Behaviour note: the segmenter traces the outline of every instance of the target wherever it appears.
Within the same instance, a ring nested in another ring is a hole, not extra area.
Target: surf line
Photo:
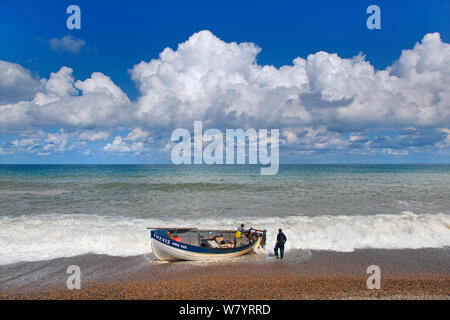
[[[177,164],[192,164],[192,157],[194,164],[224,164],[224,157],[226,164],[246,164],[246,158],[248,158],[248,164],[261,164],[260,175],[274,175],[278,173],[279,165],[279,129],[271,129],[268,137],[268,129],[259,129],[258,132],[252,128],[246,130],[242,129],[226,129],[225,138],[225,155],[224,152],[224,134],[218,129],[213,128],[207,129],[203,134],[203,126],[202,121],[194,121],[194,131],[193,144],[191,134],[189,130],[182,128],[175,129],[172,133],[171,137],[171,141],[176,143],[172,146],[171,157],[172,163]],[[203,147],[205,141],[207,145]],[[270,156],[269,153],[269,145],[270,147]]]

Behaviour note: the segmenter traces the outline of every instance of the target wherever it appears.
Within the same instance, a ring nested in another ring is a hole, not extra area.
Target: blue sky
[[[202,120],[211,127],[222,128],[246,127],[261,128],[279,128],[282,138],[280,152],[282,162],[312,163],[341,162],[449,162],[449,77],[449,1],[138,1],[4,1],[0,2],[0,60],[5,62],[0,72],[5,79],[0,85],[0,149],[0,163],[141,163],[170,162],[170,132],[181,125],[191,130],[193,120]],[[68,30],[66,9],[71,3],[81,7],[81,30]],[[366,9],[371,3],[381,7],[381,30],[368,30]],[[173,73],[153,72],[151,60],[155,64],[181,68]],[[180,56],[175,59],[159,55],[167,47]],[[298,57],[300,68],[282,73],[283,68],[293,68]],[[261,69],[273,65],[273,71],[252,70],[254,65]],[[197,85],[188,92],[182,92],[180,85],[185,89],[192,83]],[[178,50],[178,45],[186,42],[187,50]],[[206,78],[205,74],[219,74],[220,78]],[[251,43],[256,49],[243,47],[241,43]],[[373,100],[369,92],[380,97],[381,101]],[[225,53],[228,49],[235,55],[231,58]],[[402,50],[411,50],[402,59]],[[384,70],[392,78],[384,79]],[[247,65],[237,64],[248,59]],[[220,67],[220,60],[228,63]],[[208,70],[203,76],[198,73]]]

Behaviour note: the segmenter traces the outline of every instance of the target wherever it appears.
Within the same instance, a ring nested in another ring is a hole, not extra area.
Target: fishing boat
[[[237,241],[236,234],[236,230],[201,230],[194,228],[147,228],[152,229],[150,233],[151,239],[152,250],[156,258],[162,261],[191,260],[209,260],[233,258],[252,252],[263,244],[265,240],[265,231],[251,229],[243,235]]]

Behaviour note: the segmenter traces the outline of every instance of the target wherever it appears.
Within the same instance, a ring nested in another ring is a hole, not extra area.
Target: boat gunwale
[[[177,227],[169,228],[157,228],[147,227],[148,230],[156,230],[160,231],[161,230],[165,230],[169,231],[171,230],[184,231],[188,231],[207,232],[227,232],[234,233],[237,231],[235,230],[217,229],[207,229],[189,228],[175,228]],[[257,230],[255,231],[260,231],[258,230]]]

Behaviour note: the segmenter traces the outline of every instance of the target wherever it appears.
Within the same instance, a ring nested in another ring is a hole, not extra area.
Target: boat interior
[[[239,241],[237,241],[238,245],[236,247],[236,240],[235,236],[236,230],[210,230],[188,229],[159,229],[162,231],[167,231],[170,239],[178,240],[174,238],[179,237],[178,241],[189,245],[210,248],[233,248],[246,246],[250,244],[250,240],[245,236],[243,234]]]

